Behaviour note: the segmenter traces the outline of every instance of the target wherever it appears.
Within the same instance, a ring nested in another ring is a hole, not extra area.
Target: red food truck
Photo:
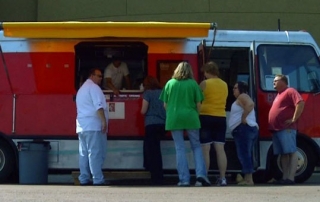
[[[21,141],[46,141],[50,143],[50,150],[48,154],[48,164],[49,172],[55,173],[78,170],[78,140],[75,131],[76,110],[75,105],[75,95],[90,68],[97,67],[103,71],[115,56],[128,64],[132,89],[122,90],[117,97],[112,91],[103,90],[110,108],[109,113],[110,117],[106,160],[103,167],[107,170],[120,170],[124,171],[143,170],[143,152],[144,120],[140,112],[143,91],[139,87],[145,75],[151,75],[159,79],[162,86],[171,78],[174,70],[179,62],[186,61],[192,65],[196,80],[200,82],[203,78],[200,68],[206,61],[215,61],[220,68],[221,78],[230,86],[226,109],[228,115],[231,104],[235,99],[232,94],[232,87],[236,81],[240,80],[248,82],[250,89],[249,93],[255,103],[259,129],[259,140],[254,149],[254,165],[259,177],[264,180],[281,177],[281,167],[278,158],[273,155],[271,134],[268,130],[267,122],[268,112],[276,94],[273,88],[273,79],[276,74],[283,74],[288,77],[290,86],[298,90],[305,101],[305,108],[298,124],[299,128],[297,140],[299,160],[296,175],[296,182],[303,182],[309,178],[319,164],[320,126],[320,79],[319,48],[310,34],[303,31],[259,31],[217,30],[216,23],[122,22],[2,22],[0,28],[0,182],[4,182],[17,175],[19,166],[17,143]],[[161,147],[165,172],[175,171],[176,166],[173,140],[169,133],[162,141]],[[228,160],[228,172],[235,173],[242,171],[236,154],[235,145],[229,130],[227,130],[227,141],[225,147]],[[210,166],[210,173],[217,171],[215,155],[211,155],[213,159]],[[187,154],[193,169],[192,155],[190,148]]]

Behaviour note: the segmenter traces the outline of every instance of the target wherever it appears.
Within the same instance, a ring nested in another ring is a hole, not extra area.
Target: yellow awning
[[[186,23],[164,22],[3,22],[2,27],[5,36],[9,37],[30,38],[88,38],[111,37],[128,37],[132,38],[136,37],[141,38],[175,38],[198,37],[204,37],[208,36],[208,30],[213,28],[217,25],[214,23]]]

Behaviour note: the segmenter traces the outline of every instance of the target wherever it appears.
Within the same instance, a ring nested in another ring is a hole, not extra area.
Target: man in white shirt
[[[107,89],[113,90],[114,94],[117,95],[119,94],[119,90],[122,89],[122,82],[123,78],[125,78],[126,86],[127,89],[131,89],[131,85],[129,75],[129,71],[126,63],[119,61],[121,60],[115,59],[112,63],[107,66],[104,72],[104,79],[103,86],[106,90]]]
[[[102,167],[106,154],[107,135],[108,123],[108,115],[106,99],[99,85],[102,79],[102,72],[98,69],[91,69],[89,78],[88,78],[77,92],[76,101],[77,112],[76,131],[78,133],[79,143],[79,165],[80,171],[79,180],[81,185],[87,185],[91,184],[90,176],[92,176],[93,185],[106,185],[102,171]]]

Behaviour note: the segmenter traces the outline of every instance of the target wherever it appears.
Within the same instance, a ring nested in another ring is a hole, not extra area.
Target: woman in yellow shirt
[[[212,62],[207,62],[202,68],[204,75],[206,79],[200,83],[200,87],[203,91],[204,99],[201,106],[200,115],[201,128],[200,133],[200,141],[202,145],[203,154],[205,159],[207,171],[209,170],[210,160],[210,149],[212,142],[215,149],[216,153],[217,162],[220,174],[220,176],[217,182],[217,186],[226,186],[227,182],[225,176],[227,165],[227,161],[226,154],[224,149],[226,129],[226,113],[225,109],[226,105],[226,101],[228,94],[228,90],[226,82],[219,78],[219,69],[216,63]]]

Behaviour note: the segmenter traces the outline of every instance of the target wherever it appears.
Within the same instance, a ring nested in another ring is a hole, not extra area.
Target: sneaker
[[[190,184],[189,182],[178,182],[177,186],[183,187],[187,187],[191,185]]]
[[[80,186],[89,186],[94,184],[90,181],[88,182],[80,183]]]
[[[200,185],[201,182],[201,186],[211,186],[211,184],[207,177],[204,177],[200,176],[202,177],[197,177],[197,181],[196,184],[199,185]]]
[[[218,178],[217,183],[216,181],[217,185],[218,186],[227,186],[227,182],[226,178]]]
[[[195,186],[197,187],[201,187],[202,185],[202,183],[198,181],[196,181]]]
[[[102,183],[97,184],[93,184],[93,186],[107,186],[111,185],[111,182],[106,180]]]

